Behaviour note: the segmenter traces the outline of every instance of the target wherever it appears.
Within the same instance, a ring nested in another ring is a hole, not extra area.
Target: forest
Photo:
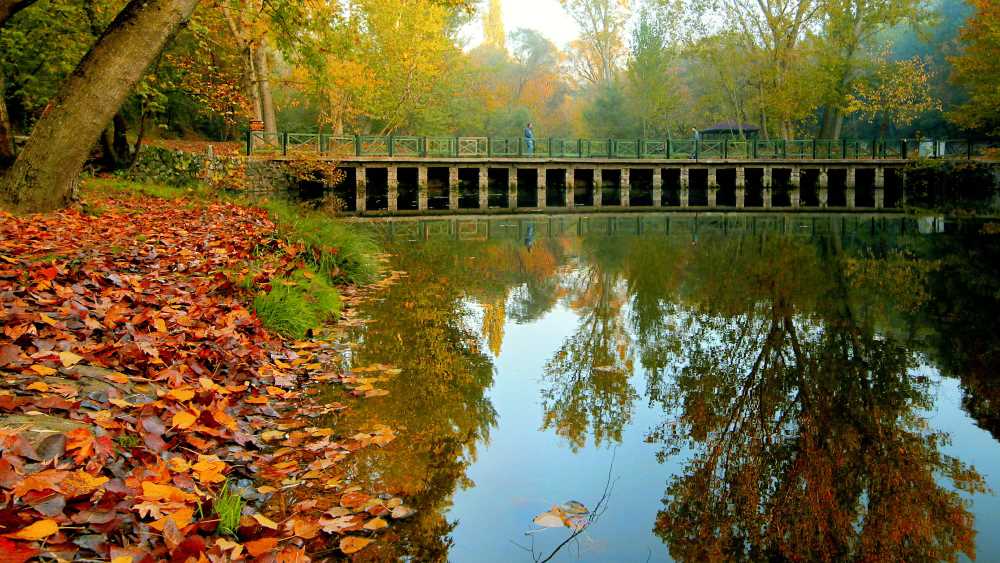
[[[199,2],[161,53],[156,53],[98,139],[105,164],[120,167],[134,152],[138,139],[238,139],[251,119],[262,121],[267,131],[326,132],[353,134],[482,135],[514,134],[531,120],[541,136],[690,138],[693,129],[722,122],[758,126],[762,138],[816,138],[990,135],[1000,126],[1000,95],[996,94],[998,37],[996,4],[988,0],[603,0],[562,0],[562,6],[579,25],[579,39],[558,47],[539,29],[503,29],[501,0],[384,0],[312,1],[215,0]],[[35,4],[5,20],[0,37],[0,62],[6,135],[29,135],[68,77],[126,4],[121,0],[4,1],[14,6]],[[467,31],[482,25],[482,44],[470,45]]]

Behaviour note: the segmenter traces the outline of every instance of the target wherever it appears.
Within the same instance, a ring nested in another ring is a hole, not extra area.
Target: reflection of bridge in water
[[[396,240],[514,240],[527,241],[539,238],[582,236],[624,236],[647,235],[696,240],[702,236],[725,235],[735,236],[768,233],[807,238],[836,235],[845,239],[858,238],[885,237],[926,232],[917,219],[897,214],[824,214],[674,213],[632,213],[628,214],[603,214],[445,217],[439,218],[407,218],[377,219],[360,221]]]

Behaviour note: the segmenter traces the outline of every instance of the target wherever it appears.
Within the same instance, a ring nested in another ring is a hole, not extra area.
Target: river
[[[995,329],[1000,302],[1000,245],[990,226],[887,216],[816,214],[711,215],[632,214],[411,219],[371,222],[404,277],[355,311],[360,320],[344,334],[351,347],[344,361],[362,377],[371,365],[381,377],[365,383],[380,391],[329,424],[349,428],[382,423],[395,429],[397,438],[383,448],[359,451],[346,471],[366,489],[407,496],[417,515],[388,531],[377,555],[389,559],[472,561],[537,561],[546,558],[573,533],[565,527],[539,529],[532,519],[572,499],[592,510],[577,520],[585,528],[553,555],[553,561],[854,560],[937,560],[975,556],[984,561],[1000,561],[1000,536],[991,532],[1000,518],[1000,426],[1000,338]],[[331,387],[327,399],[342,399]]]

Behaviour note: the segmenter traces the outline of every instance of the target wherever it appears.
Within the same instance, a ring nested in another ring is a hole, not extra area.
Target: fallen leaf
[[[197,419],[197,416],[188,410],[182,410],[184,411],[179,411],[174,414],[171,422],[173,427],[184,429],[190,428]]]
[[[364,529],[375,531],[381,529],[385,528],[389,525],[384,519],[380,518],[373,518],[364,524]]]
[[[258,513],[255,513],[251,516],[263,527],[276,530],[278,528],[278,524],[272,520],[263,515]]]
[[[247,542],[243,545],[249,554],[254,557],[259,557],[264,554],[271,553],[276,547],[278,543],[278,538],[270,537]]]
[[[346,554],[353,554],[363,549],[374,540],[352,536],[348,536],[341,539],[339,547],[342,552]]]
[[[34,541],[42,539],[52,535],[58,532],[58,525],[55,520],[49,519],[45,519],[36,522],[22,529],[15,533],[5,534],[8,537],[30,541]]]
[[[49,390],[49,385],[44,382],[39,381],[32,383],[25,388],[28,390],[32,390],[41,392],[45,392]]]
[[[71,352],[60,352],[59,357],[63,367],[69,368],[78,363],[84,358]]]
[[[54,374],[58,371],[57,370],[40,364],[32,365],[30,369],[42,376],[46,376]]]

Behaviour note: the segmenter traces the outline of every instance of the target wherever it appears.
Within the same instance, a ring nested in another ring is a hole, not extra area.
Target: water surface
[[[353,367],[384,363],[402,371],[377,385],[390,394],[364,401],[341,421],[347,428],[380,423],[396,428],[398,438],[384,448],[359,451],[349,472],[376,490],[406,495],[420,512],[381,541],[377,557],[462,561],[528,561],[544,559],[570,534],[566,528],[533,532],[532,517],[570,499],[593,508],[604,494],[604,510],[583,533],[555,554],[554,561],[842,560],[847,559],[916,560],[961,559],[1000,560],[1000,537],[990,532],[1000,520],[1000,502],[988,488],[1000,490],[1000,383],[997,379],[1000,257],[997,235],[982,234],[981,226],[864,215],[693,215],[643,214],[387,221],[375,224],[405,278],[359,310],[369,322],[351,331]]]

